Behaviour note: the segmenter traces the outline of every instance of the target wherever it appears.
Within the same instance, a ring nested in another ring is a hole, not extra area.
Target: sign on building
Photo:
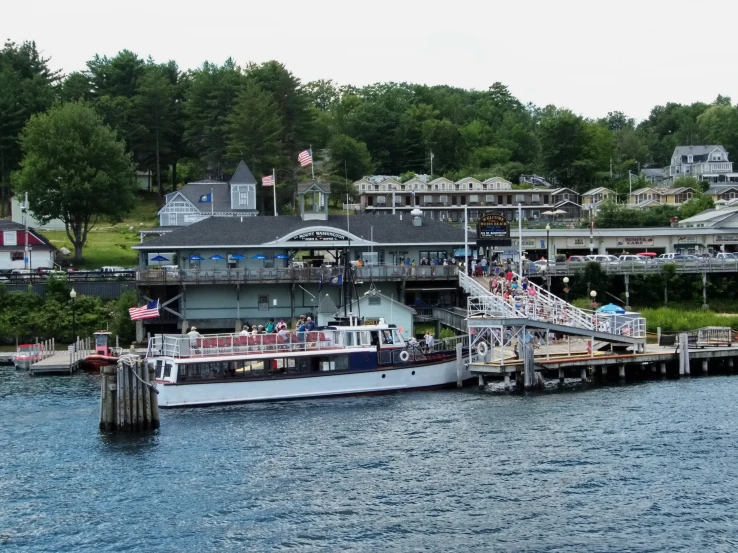
[[[698,239],[694,236],[678,236],[677,239],[677,243],[680,244],[696,244]]]
[[[643,246],[648,246],[652,247],[654,243],[654,238],[649,236],[650,237],[625,237],[617,238],[617,246],[625,247],[634,246],[638,247]]]
[[[340,233],[328,231],[311,231],[296,235],[290,238],[289,241],[346,241],[350,238]]]
[[[487,247],[511,246],[510,231],[510,226],[505,216],[501,214],[489,212],[481,215],[477,223],[477,246]]]
[[[566,243],[567,247],[574,248],[584,248],[588,246],[588,239],[584,238],[567,238]]]
[[[727,234],[725,235],[714,235],[714,243],[738,243],[738,234]]]

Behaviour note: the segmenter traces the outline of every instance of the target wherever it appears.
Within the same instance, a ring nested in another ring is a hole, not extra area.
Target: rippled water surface
[[[109,437],[97,433],[99,382],[94,376],[32,378],[11,368],[0,368],[0,551],[327,551],[738,551],[738,377],[708,377],[523,397],[489,394],[468,390],[187,410],[163,411],[161,431],[141,437]]]

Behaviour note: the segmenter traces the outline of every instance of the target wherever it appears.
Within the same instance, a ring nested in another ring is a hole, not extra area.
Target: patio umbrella
[[[251,259],[262,260],[263,260],[267,259],[265,255],[258,253],[260,254],[253,255]]]
[[[540,215],[553,215],[555,212],[548,210],[540,213],[542,214]]]
[[[192,261],[200,261],[204,260],[204,258],[196,254],[192,255],[187,258]]]
[[[239,253],[237,253],[233,255],[232,254],[231,259],[237,260],[245,259],[245,256]]]
[[[605,313],[618,314],[623,314],[627,312],[622,308],[614,304],[610,303],[601,307],[597,309],[597,312]]]
[[[208,259],[213,260],[217,261],[216,262],[215,267],[217,270],[217,262],[220,260],[224,260],[225,258],[218,254],[215,254]]]
[[[156,257],[151,258],[151,261],[154,261],[162,263],[162,262],[169,261],[169,259],[163,256],[159,255],[155,256]]]
[[[288,255],[280,253],[281,254],[274,255],[275,259],[290,259],[290,257]]]
[[[554,211],[551,213],[555,215],[561,215],[566,214],[568,213],[564,210],[558,209]]]

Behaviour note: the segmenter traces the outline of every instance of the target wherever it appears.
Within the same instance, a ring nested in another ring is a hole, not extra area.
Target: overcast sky
[[[334,0],[300,1],[287,0],[257,1],[127,0],[121,3],[102,0],[29,0],[25,2],[3,2],[0,14],[0,35],[13,41],[34,40],[53,66],[68,72],[82,69],[94,53],[110,56],[125,48],[158,61],[175,60],[182,69],[195,68],[205,60],[221,63],[230,56],[240,64],[277,59],[304,82],[321,78],[358,86],[386,80],[448,85],[482,90],[500,80],[524,103],[565,107],[588,117],[600,117],[618,109],[639,120],[647,117],[653,106],[666,103],[712,102],[718,94],[738,96],[738,73],[734,64],[738,47],[730,24],[738,13],[738,1],[717,0],[704,4],[684,1],[628,0],[530,0],[526,1],[472,0],[437,1],[374,0],[363,2]]]

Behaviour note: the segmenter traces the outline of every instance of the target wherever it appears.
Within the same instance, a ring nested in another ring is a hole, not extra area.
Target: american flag
[[[274,186],[274,178],[273,174],[268,176],[264,176],[262,179],[262,185],[265,186]]]
[[[129,308],[129,312],[130,316],[133,321],[151,318],[155,318],[159,316],[159,299],[152,301],[141,307],[137,307]]]
[[[309,148],[298,155],[298,160],[301,166],[301,167],[305,167],[312,164],[312,153]]]

